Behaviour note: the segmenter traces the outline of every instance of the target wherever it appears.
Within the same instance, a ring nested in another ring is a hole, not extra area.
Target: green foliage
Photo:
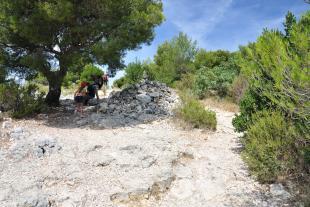
[[[217,124],[215,111],[214,112],[210,110],[206,110],[204,106],[197,100],[192,97],[187,95],[183,95],[182,98],[183,104],[178,110],[178,115],[181,119],[190,124],[194,127],[197,128],[204,128],[214,130],[216,130],[216,124]]]
[[[143,74],[145,70],[144,66],[141,62],[137,61],[133,63],[131,63],[127,66],[125,70],[126,74],[127,82],[131,84],[139,82],[143,78]]]
[[[193,61],[195,56],[197,52],[197,43],[189,38],[186,34],[180,33],[177,37],[173,38],[170,42],[166,42],[159,46],[156,54],[154,58],[155,65],[154,78],[157,80],[166,83],[170,85],[175,81],[180,80],[183,73],[184,74],[193,71]]]
[[[104,73],[101,69],[91,64],[89,64],[85,66],[83,71],[82,72],[80,77],[80,81],[83,81],[91,83],[94,81],[92,77],[93,76],[102,76]]]
[[[286,38],[290,38],[291,35],[290,34],[294,24],[296,24],[297,21],[296,18],[293,13],[289,12],[288,12],[286,16],[286,20],[283,25],[284,25],[285,35]]]
[[[45,77],[40,73],[39,72],[34,80],[32,80],[33,83],[42,85],[47,86],[48,86],[48,82],[46,78],[47,77]]]
[[[309,186],[309,176],[310,168],[309,155],[310,149],[309,145],[310,135],[309,123],[310,115],[309,113],[310,101],[309,87],[310,89],[309,62],[310,58],[309,53],[310,44],[309,40],[310,32],[310,12],[308,11],[297,21],[291,13],[287,15],[285,24],[285,34],[274,30],[269,31],[265,30],[256,43],[252,43],[245,47],[240,48],[241,59],[239,63],[241,67],[241,74],[245,77],[248,84],[248,88],[240,101],[240,114],[234,118],[233,124],[237,131],[246,133],[243,138],[244,150],[243,155],[253,174],[257,176],[260,181],[265,182],[273,182],[280,178],[298,181],[297,185],[300,192],[309,193],[309,187],[304,188],[301,186]]]
[[[45,100],[50,104],[57,104],[60,95],[62,82],[67,72],[71,71],[75,72],[79,70],[80,62],[87,63],[96,63],[102,65],[108,65],[113,71],[123,66],[122,59],[127,51],[138,48],[143,43],[150,43],[154,37],[154,28],[160,24],[163,20],[162,5],[161,1],[153,0],[120,0],[116,1],[110,0],[103,1],[97,0],[79,0],[81,1],[65,0],[30,1],[24,0],[20,1],[0,0],[0,57],[1,65],[7,69],[13,70],[18,73],[30,74],[31,77],[39,72],[43,74],[47,79],[51,88]],[[59,64],[52,64],[59,61]]]
[[[297,131],[293,125],[293,124],[284,119],[282,114],[278,112],[273,112],[263,111],[252,116],[254,124],[250,126],[246,135],[243,139],[243,143],[245,147],[243,154],[243,156],[253,173],[261,182],[269,182],[276,181],[279,176],[287,176],[289,172],[296,171],[295,167],[299,161],[298,160],[300,156],[300,152],[295,145],[298,135]]]
[[[230,52],[221,50],[213,51],[207,51],[203,49],[200,49],[196,55],[195,57],[194,64],[196,69],[198,70],[202,68],[202,67],[211,68],[218,66],[224,62],[228,61],[228,60],[231,56]]]
[[[118,88],[122,88],[127,84],[127,80],[126,77],[122,77],[118,79],[113,82],[113,86]]]
[[[253,124],[252,115],[256,113],[257,111],[261,111],[265,109],[273,109],[275,108],[267,98],[263,96],[259,92],[249,88],[239,102],[240,114],[234,118],[232,123],[235,128],[237,132],[243,132],[245,131]]]
[[[309,92],[310,84],[309,50],[310,22],[310,12],[302,16],[299,22],[292,24],[289,37],[286,37],[277,31],[264,31],[255,44],[251,44],[247,47],[241,49],[242,58],[241,63],[242,72],[247,76],[251,90],[255,92],[255,103],[264,103],[260,108],[268,108],[272,105],[292,119],[304,132],[309,131],[308,121],[310,118],[309,110],[310,104],[310,96]],[[256,110],[242,110],[242,108],[253,108],[253,106],[241,107],[241,116],[246,117],[250,117]],[[246,125],[245,127],[237,127],[237,129],[247,129]],[[241,104],[245,103],[241,101]]]
[[[191,73],[187,73],[183,75],[182,74],[181,80],[176,82],[175,83],[175,88],[176,88],[184,93],[187,92],[189,92],[190,93],[194,86],[195,81],[196,77],[195,74]]]
[[[20,86],[14,82],[10,82],[5,84],[0,84],[0,99],[1,107],[6,111],[10,111],[13,118],[21,118],[33,115],[33,114],[38,113],[44,108],[44,93],[39,92],[36,85],[31,84],[24,86]]]
[[[4,69],[3,71],[1,67],[0,69],[0,84],[5,82],[7,75],[6,71]]]
[[[125,69],[125,73],[126,80],[128,84],[132,84],[137,83],[142,80],[144,73],[146,73],[146,74],[150,80],[152,80],[154,79],[153,75],[154,71],[152,68],[154,68],[154,64],[148,61],[143,62],[137,61],[133,63],[130,63]]]
[[[196,65],[198,61],[203,66],[197,71],[196,80],[194,86],[194,91],[200,98],[204,98],[208,95],[219,95],[220,97],[224,97],[228,95],[232,82],[239,72],[239,67],[236,62],[234,55],[227,52],[219,51],[215,52],[203,52],[205,59],[201,59],[202,52],[197,56]]]
[[[79,78],[79,77],[78,73],[75,73],[70,71],[70,72],[67,73],[64,79],[63,84],[64,87],[68,88],[74,84],[78,82]]]

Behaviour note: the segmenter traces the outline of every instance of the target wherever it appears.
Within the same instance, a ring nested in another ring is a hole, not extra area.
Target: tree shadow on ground
[[[103,113],[99,111],[100,103],[106,102],[107,98],[99,100],[99,104],[91,102],[90,105],[85,107],[85,111],[83,115],[77,114],[73,111],[75,110],[74,101],[70,99],[62,100],[59,107],[50,108],[46,113],[38,115],[37,119],[43,120],[45,125],[49,127],[54,127],[62,129],[83,128],[88,128],[98,130],[107,129],[111,129],[127,127],[133,127],[137,125],[144,124],[159,120],[165,119],[169,117],[169,115],[159,114],[152,114],[144,112],[142,113],[128,112],[130,113]]]

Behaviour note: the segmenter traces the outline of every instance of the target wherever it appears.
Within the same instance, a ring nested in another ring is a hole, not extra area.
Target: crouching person
[[[99,86],[95,83],[91,84],[89,84],[87,88],[86,97],[85,95],[84,105],[87,105],[89,101],[90,100],[95,98],[95,96],[97,100],[97,104],[99,102],[98,87]]]
[[[74,94],[74,100],[76,104],[75,114],[76,113],[83,114],[83,106],[85,99],[85,98],[87,94],[86,90],[86,86],[87,86],[90,84],[86,82],[82,82],[77,90]]]

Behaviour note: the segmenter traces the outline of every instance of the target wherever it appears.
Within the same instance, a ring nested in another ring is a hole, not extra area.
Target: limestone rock
[[[5,120],[2,124],[2,128],[5,129],[11,128],[12,126],[12,121],[10,120],[6,121]]]
[[[35,143],[35,152],[38,158],[39,157],[43,157],[44,155],[52,153],[61,149],[61,148],[57,143],[56,139],[51,137],[42,137],[44,138],[39,138]]]
[[[152,100],[152,99],[149,95],[145,94],[138,94],[140,95],[136,95],[136,99],[143,103],[144,104],[150,103]]]
[[[290,198],[291,195],[285,190],[282,184],[271,184],[270,187],[270,192],[273,197],[277,197],[282,199],[286,199]]]

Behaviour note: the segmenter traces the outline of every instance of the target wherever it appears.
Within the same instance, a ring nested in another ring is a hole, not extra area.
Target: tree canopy
[[[175,80],[180,80],[181,75],[191,71],[192,69],[191,65],[194,59],[198,49],[197,42],[190,39],[187,35],[183,33],[179,33],[179,35],[175,37],[170,41],[167,41],[158,47],[157,53],[154,58],[154,61],[157,67],[155,76],[157,80],[159,80],[168,84],[172,84]]]
[[[81,68],[81,64],[90,63],[105,64],[114,69],[118,68],[122,66],[122,58],[126,51],[137,48],[143,43],[150,43],[154,36],[154,28],[163,21],[162,6],[161,1],[155,0],[94,0],[90,1],[86,0],[2,0],[0,3],[0,67],[8,69],[17,73],[26,74],[26,77],[30,77],[40,72],[46,77],[49,83],[49,92],[46,98],[46,102],[50,104],[57,104],[60,96],[62,82],[67,72]]]

